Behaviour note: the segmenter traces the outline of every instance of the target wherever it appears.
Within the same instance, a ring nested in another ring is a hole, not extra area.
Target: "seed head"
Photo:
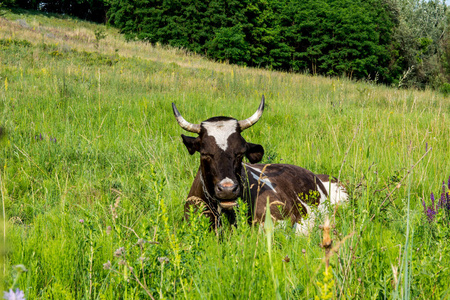
[[[158,261],[161,263],[169,262],[169,259],[166,257],[158,257]]]
[[[124,255],[125,251],[124,247],[122,247],[118,248],[114,253],[115,258],[116,257],[120,257]]]
[[[103,265],[103,269],[108,270],[111,268],[111,263],[108,259],[107,263],[104,263]]]
[[[125,260],[121,260],[117,263],[120,265],[126,265],[126,261]]]

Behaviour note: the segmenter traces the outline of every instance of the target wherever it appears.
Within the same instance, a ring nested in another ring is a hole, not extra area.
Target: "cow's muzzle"
[[[224,209],[231,209],[235,206],[237,205],[236,199],[238,198],[240,193],[240,189],[239,185],[228,178],[226,178],[215,185],[215,195],[216,197],[219,201],[219,205]]]

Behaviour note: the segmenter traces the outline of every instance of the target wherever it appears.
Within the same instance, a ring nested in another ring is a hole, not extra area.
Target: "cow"
[[[260,145],[247,142],[242,136],[242,132],[255,124],[261,117],[264,110],[265,99],[263,95],[260,104],[256,112],[250,117],[244,120],[239,120],[229,117],[220,116],[207,119],[199,124],[194,124],[187,121],[182,117],[174,103],[172,103],[173,112],[178,123],[184,130],[199,135],[195,137],[181,135],[184,144],[191,155],[198,152],[200,156],[200,166],[190,190],[184,208],[184,216],[187,220],[192,205],[196,210],[201,207],[205,209],[204,213],[210,220],[212,228],[216,229],[220,224],[220,219],[224,214],[231,224],[235,222],[234,208],[238,205],[237,199],[241,198],[248,205],[249,223],[263,223],[266,214],[267,198],[270,203],[270,214],[275,221],[284,220],[289,220],[296,232],[307,234],[311,229],[314,222],[315,211],[312,206],[317,206],[320,211],[325,212],[328,205],[326,201],[329,196],[331,204],[336,204],[347,200],[348,195],[345,189],[334,178],[323,174],[317,175],[310,171],[298,166],[287,164],[259,164],[264,154],[264,148]],[[244,156],[249,162],[244,163]]]

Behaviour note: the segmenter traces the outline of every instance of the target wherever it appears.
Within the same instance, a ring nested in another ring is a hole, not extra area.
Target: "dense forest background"
[[[447,7],[444,1],[402,0],[310,0],[300,1],[278,0],[86,0],[60,0],[50,1],[28,0],[4,0],[2,8],[19,8],[71,15],[92,21],[109,24],[120,29],[129,40],[143,40],[153,43],[166,44],[203,54],[213,59],[248,66],[332,76],[344,76],[359,80],[371,80],[393,86],[423,88],[427,86],[450,93],[450,35],[448,31]]]

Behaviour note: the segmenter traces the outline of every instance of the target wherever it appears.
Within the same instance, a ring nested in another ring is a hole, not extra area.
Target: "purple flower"
[[[430,197],[432,202],[432,207],[434,210],[435,204],[435,198],[433,193],[432,192]]]
[[[445,197],[445,193],[441,193],[441,196],[438,203],[438,209],[445,207],[446,201]]]
[[[436,206],[435,201],[435,197],[433,193],[432,192],[430,196],[431,200],[431,206],[427,206],[424,199],[423,201],[422,199],[422,203],[424,210],[424,212],[428,219],[430,223],[434,220],[436,216],[440,209],[444,209],[444,212],[446,216],[450,215],[450,191],[447,190],[445,181],[443,181],[442,188],[442,192],[438,202]],[[447,184],[450,188],[450,176]]]
[[[4,299],[9,300],[25,300],[24,292],[17,288],[14,292],[11,288],[7,293],[5,290],[4,295]]]
[[[84,219],[80,219],[79,221],[82,225],[84,223]]]
[[[437,212],[435,211],[433,207],[428,207],[427,211],[426,212],[427,217],[430,223],[431,222],[434,220],[434,219]]]
[[[433,193],[432,192],[430,196],[432,203],[432,205],[427,207],[424,200],[423,201],[422,203],[424,208],[424,211],[430,223],[431,222],[434,220],[434,219],[437,212],[435,204],[435,198]],[[438,207],[439,209],[439,204]]]
[[[448,184],[448,188],[450,191],[450,177],[449,175]]]
[[[426,141],[426,153],[428,150],[428,143]]]

